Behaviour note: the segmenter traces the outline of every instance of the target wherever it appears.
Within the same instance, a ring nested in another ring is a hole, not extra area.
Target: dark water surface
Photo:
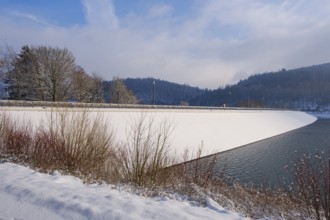
[[[305,153],[310,153],[314,154],[319,151],[329,152],[330,144],[330,119],[319,119],[312,124],[296,130],[261,141],[243,146],[226,152],[220,153],[218,155],[219,160],[217,164],[218,169],[222,169],[225,157],[227,160],[227,174],[233,177],[243,184],[248,183],[252,183],[255,185],[280,186],[284,182],[290,182],[290,176],[285,168],[285,166],[289,165],[298,158],[297,157]],[[239,139],[239,134],[237,136]]]

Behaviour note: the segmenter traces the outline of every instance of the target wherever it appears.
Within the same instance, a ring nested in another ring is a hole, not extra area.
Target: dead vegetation
[[[323,219],[330,220],[330,147],[329,149],[329,153],[321,152],[317,151],[314,155],[312,154],[304,154],[297,159],[289,168],[294,178],[294,181],[291,187],[290,193],[292,194],[305,210],[309,216],[313,219],[321,220]]]

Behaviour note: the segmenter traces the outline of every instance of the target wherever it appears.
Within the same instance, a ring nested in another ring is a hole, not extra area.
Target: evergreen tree
[[[71,77],[75,67],[74,56],[66,48],[64,49],[41,46],[35,47],[23,46],[20,53],[14,60],[12,64],[13,65],[13,69],[7,72],[7,80],[10,99],[39,100],[58,101],[68,99],[71,85]]]
[[[27,82],[31,79],[30,78],[33,67],[34,66],[32,57],[31,59],[32,53],[31,49],[27,46],[23,46],[19,55],[14,59],[12,64],[14,68],[7,73],[7,83],[9,84],[8,89],[10,99],[26,99],[30,92],[31,92],[29,86],[31,85]]]
[[[71,94],[73,99],[79,102],[91,102],[92,100],[92,86],[93,82],[92,78],[88,75],[82,67],[78,66],[77,66],[74,71],[72,75],[72,79]]]
[[[102,103],[103,101],[103,81],[104,81],[102,77],[100,77],[97,73],[93,73],[91,79],[91,86],[90,90],[91,96],[91,102],[98,103]]]

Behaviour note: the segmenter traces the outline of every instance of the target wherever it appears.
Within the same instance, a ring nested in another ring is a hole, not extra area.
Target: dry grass
[[[306,213],[304,211],[295,200],[292,195],[281,189],[265,188],[245,187],[238,183],[235,183],[231,185],[216,185],[212,186],[210,190],[214,193],[215,197],[214,200],[224,207],[244,214],[249,217],[253,219],[258,219],[268,217],[271,219],[303,219],[306,217]]]
[[[30,123],[26,121],[13,121],[10,117],[3,113],[0,116],[0,130],[1,134],[0,141],[0,145],[1,155],[10,155],[14,161],[28,162],[30,153],[29,151],[33,142],[33,135],[31,127],[32,127]]]
[[[55,142],[56,149],[64,152],[62,164],[69,173],[75,173],[80,174],[89,180],[96,179],[102,179],[106,178],[105,173],[109,164],[109,160],[113,151],[114,145],[113,135],[108,126],[109,122],[100,115],[92,116],[90,114],[86,109],[81,112],[69,112],[65,111],[52,113],[49,121],[45,129],[42,129],[44,135],[46,130],[46,136],[49,136],[51,141]]]
[[[110,160],[115,157],[114,148],[114,139],[107,120],[100,115],[91,115],[86,109],[80,112],[56,111],[51,112],[49,120],[40,125],[34,132],[30,122],[17,122],[2,114],[0,118],[1,140],[1,153],[16,158],[22,158],[23,155],[32,166],[42,171],[60,170],[80,177],[87,181],[109,180],[112,175],[113,170],[110,165],[115,164]]]
[[[38,168],[44,171],[59,170],[66,170],[64,161],[67,159],[67,152],[65,148],[64,141],[58,137],[45,131],[39,130],[36,134],[34,140],[34,146],[32,150],[32,162],[33,166]]]
[[[122,181],[129,182],[139,185],[150,184],[161,181],[161,170],[168,166],[172,165],[174,161],[170,151],[169,139],[171,132],[171,124],[166,121],[164,121],[157,125],[153,118],[147,118],[146,114],[142,114],[139,119],[132,123],[127,136],[127,142],[122,144],[119,151],[119,161],[121,169]]]
[[[189,154],[190,153],[187,148],[183,156],[183,163],[179,164],[177,172],[178,172],[180,177],[183,178],[183,181],[189,183],[193,183],[201,187],[205,188],[217,181],[223,181],[224,177],[223,172],[219,175],[216,171],[216,167],[218,158],[218,154],[211,155],[207,157],[202,157],[203,153],[204,145],[202,143],[195,153]],[[225,170],[225,165],[224,168]]]

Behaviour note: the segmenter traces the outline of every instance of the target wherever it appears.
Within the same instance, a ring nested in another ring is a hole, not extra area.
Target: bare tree
[[[72,75],[72,82],[71,93],[74,99],[79,102],[90,102],[92,98],[92,92],[93,80],[85,71],[82,67],[78,66],[74,69],[74,71]]]
[[[46,100],[57,101],[64,100],[68,97],[71,84],[71,80],[70,77],[75,67],[75,60],[73,54],[66,48],[62,49],[43,46],[40,46],[34,49],[38,62],[39,62],[42,74],[42,79],[45,89]]]
[[[170,152],[170,146],[169,139],[173,130],[172,123],[166,120],[159,123],[155,122],[154,118],[149,117],[145,114],[141,114],[140,118],[132,122],[127,134],[127,142],[119,150],[119,162],[121,166],[122,177],[124,181],[129,181],[138,185],[141,185],[149,183],[154,183],[163,181],[160,177],[162,169],[171,165],[174,163],[173,156]]]
[[[137,103],[137,99],[133,93],[133,92],[129,90],[120,78],[116,77],[114,77],[111,83],[110,93],[111,99],[111,103],[126,104],[133,104]]]
[[[92,94],[91,99],[90,101],[95,103],[99,103],[103,102],[103,78],[96,73],[93,73],[92,76],[91,81],[92,79],[91,93]]]

